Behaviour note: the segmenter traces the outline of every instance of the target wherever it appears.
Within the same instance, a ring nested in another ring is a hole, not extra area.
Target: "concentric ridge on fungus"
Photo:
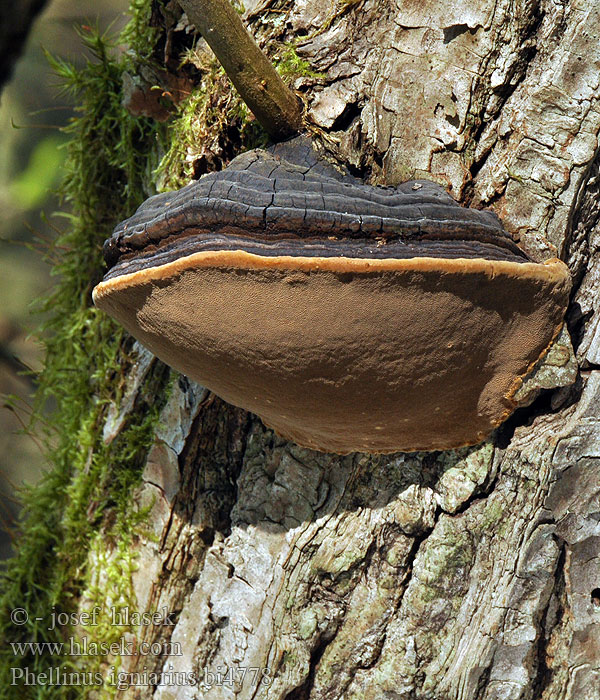
[[[95,303],[118,320],[161,359],[211,389],[225,400],[257,413],[270,428],[302,445],[330,452],[383,452],[444,449],[480,442],[516,408],[512,398],[522,378],[547,349],[561,327],[570,287],[568,269],[556,258],[543,264],[531,262],[509,237],[494,213],[461,207],[438,185],[425,181],[403,183],[397,187],[372,187],[318,160],[304,137],[266,150],[254,150],[237,157],[222,171],[208,175],[180,190],[152,197],[129,219],[121,223],[104,246],[109,271],[94,291]]]

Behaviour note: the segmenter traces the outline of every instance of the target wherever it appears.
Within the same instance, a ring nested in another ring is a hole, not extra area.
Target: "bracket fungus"
[[[447,449],[481,442],[516,409],[514,397],[523,377],[545,353],[561,328],[570,288],[569,271],[559,259],[534,263],[517,247],[494,213],[461,207],[439,186],[429,181],[407,182],[395,187],[372,187],[316,158],[307,140],[300,138],[267,150],[254,150],[237,157],[223,171],[211,173],[180,190],[150,197],[131,218],[118,225],[104,249],[109,271],[93,293],[95,304],[115,318],[162,360],[214,391],[226,401],[256,413],[266,425],[302,446],[342,454],[355,451],[378,453]]]

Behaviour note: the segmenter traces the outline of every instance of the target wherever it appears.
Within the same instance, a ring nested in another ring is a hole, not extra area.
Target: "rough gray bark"
[[[482,445],[453,452],[337,457],[301,449],[274,436],[255,417],[228,406],[183,378],[175,388],[164,413],[138,495],[139,504],[150,506],[150,533],[136,544],[140,564],[132,579],[138,610],[162,609],[180,612],[175,627],[144,627],[139,638],[169,642],[172,654],[123,658],[124,671],[194,672],[207,683],[205,690],[166,677],[164,683],[120,691],[122,698],[277,700],[407,700],[411,698],[438,700],[590,700],[600,698],[600,309],[600,208],[598,142],[600,127],[600,5],[580,0],[454,0],[450,3],[374,0],[333,4],[320,0],[246,2],[249,19],[282,11],[290,35],[304,35],[297,51],[328,78],[304,82],[311,118],[331,153],[374,181],[396,183],[411,177],[434,177],[462,201],[494,209],[522,245],[541,260],[555,249],[571,265],[575,286],[568,322],[576,350],[577,370],[565,335],[536,380],[538,387],[569,386],[543,394]],[[130,378],[131,397],[152,360],[140,349],[139,368]],[[123,416],[112,416],[105,433],[114,435]]]

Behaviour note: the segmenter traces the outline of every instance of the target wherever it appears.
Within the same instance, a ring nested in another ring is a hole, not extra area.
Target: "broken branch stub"
[[[285,84],[270,61],[261,50],[244,26],[238,14],[228,0],[180,0],[180,4],[190,20],[201,33],[213,51],[244,101],[273,140],[280,141],[298,133],[301,127],[302,115],[302,106],[300,100]]]

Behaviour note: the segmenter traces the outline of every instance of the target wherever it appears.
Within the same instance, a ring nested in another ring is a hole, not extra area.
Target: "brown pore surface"
[[[544,264],[482,260],[450,260],[427,258],[370,260],[342,258],[263,257],[239,251],[200,252],[162,266],[146,269],[102,282],[94,291],[95,303],[121,323],[163,361],[211,389],[226,401],[254,412],[278,433],[305,447],[342,454],[354,451],[378,453],[452,448],[481,441],[516,408],[512,397],[524,375],[546,350],[561,327],[571,285],[566,265],[555,259]]]

